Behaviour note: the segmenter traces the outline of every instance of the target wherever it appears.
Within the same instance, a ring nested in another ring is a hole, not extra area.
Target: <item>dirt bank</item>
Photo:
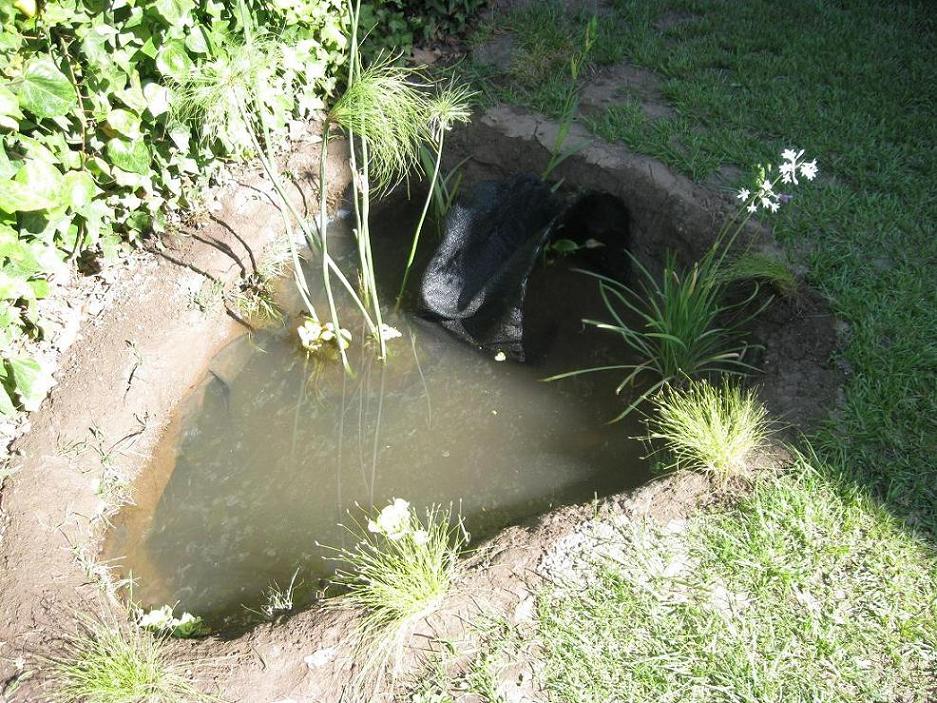
[[[213,279],[228,285],[253,268],[262,249],[279,231],[279,218],[258,178],[226,195],[221,209],[188,237],[176,238],[166,254],[154,254],[146,274],[123,284],[112,304],[69,352],[55,390],[32,419],[32,431],[15,444],[19,466],[3,491],[4,536],[0,548],[0,633],[3,679],[19,684],[8,700],[33,701],[45,699],[39,654],[54,651],[58,636],[71,629],[75,612],[98,610],[105,603],[93,558],[106,524],[99,514],[101,486],[115,476],[132,481],[145,467],[180,398],[199,381],[213,352],[241,330],[220,305],[200,307],[192,302]],[[340,701],[353,671],[354,614],[313,609],[243,634],[174,643],[179,658],[200,662],[191,668],[197,685],[229,701]],[[556,172],[570,184],[615,194],[630,207],[635,252],[652,264],[668,246],[687,259],[698,256],[708,247],[732,205],[727,199],[672,173],[658,162],[594,140],[575,128],[568,145],[585,145]],[[795,303],[778,305],[758,323],[754,340],[764,345],[764,374],[756,380],[773,412],[804,427],[829,413],[842,380],[830,358],[837,345],[833,319],[820,299],[807,292]],[[548,546],[593,514],[593,505],[559,510],[532,523],[504,531],[475,556],[460,588],[442,611],[431,617],[414,641],[414,657],[438,639],[467,637],[464,624],[483,608],[512,614],[536,584],[535,567]],[[498,106],[477,118],[472,126],[453,135],[450,159],[472,156],[465,167],[468,180],[525,170],[541,172],[557,126],[519,111]],[[633,494],[604,501],[605,510],[638,511],[664,519],[685,515],[712,498],[706,479],[683,475],[655,482]],[[300,181],[297,203],[314,203],[313,154],[296,153],[288,167]],[[747,234],[758,248],[773,248],[769,230],[754,225]],[[347,180],[336,145],[330,186],[339,190]]]

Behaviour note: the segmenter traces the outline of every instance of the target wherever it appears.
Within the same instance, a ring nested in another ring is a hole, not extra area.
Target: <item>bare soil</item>
[[[19,464],[2,492],[3,537],[0,546],[0,681],[7,682],[0,700],[33,702],[50,698],[42,656],[55,653],[62,634],[73,631],[74,614],[112,607],[93,561],[107,526],[101,515],[100,481],[116,474],[129,481],[141,475],[169,425],[175,405],[202,379],[208,362],[219,347],[244,330],[219,306],[194,306],[192,295],[215,280],[228,287],[254,268],[264,246],[280,233],[279,217],[259,176],[229,193],[220,210],[187,236],[176,238],[137,279],[123,282],[112,303],[69,351],[53,393],[32,417],[32,430],[15,444]],[[188,663],[197,686],[227,701],[355,701],[348,687],[356,669],[355,613],[316,607],[249,631],[173,643],[178,660]],[[667,520],[688,515],[717,498],[708,481],[700,476],[677,474],[601,503],[562,509],[498,534],[467,561],[465,573],[449,602],[418,627],[408,655],[412,670],[439,641],[473,637],[468,624],[484,612],[520,617],[541,579],[535,567],[549,546],[601,509]],[[569,185],[611,193],[621,198],[631,211],[635,255],[653,266],[670,247],[688,261],[703,254],[733,206],[726,198],[673,173],[659,162],[597,140],[575,127],[567,145],[583,147],[554,174]],[[807,427],[828,416],[843,378],[832,360],[837,344],[833,317],[820,297],[807,291],[795,300],[772,306],[753,329],[753,340],[763,345],[763,374],[755,380],[772,412],[796,426]],[[543,172],[557,125],[510,107],[494,107],[451,137],[450,164],[470,155],[464,167],[467,181],[525,171]],[[315,203],[314,154],[303,150],[291,156],[289,168],[298,177],[297,203]],[[328,181],[334,198],[349,178],[336,145]],[[770,230],[755,224],[745,233],[754,248],[774,250]],[[367,700],[393,700],[392,690],[366,695]]]

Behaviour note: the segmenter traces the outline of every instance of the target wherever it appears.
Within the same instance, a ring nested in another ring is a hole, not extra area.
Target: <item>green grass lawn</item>
[[[551,587],[540,593],[538,623],[545,689],[556,701],[676,701],[927,700],[934,694],[937,638],[937,236],[937,197],[929,177],[937,173],[937,9],[930,3],[839,1],[618,0],[603,10],[592,60],[595,70],[624,60],[656,72],[673,116],[649,119],[635,99],[622,94],[620,103],[581,119],[599,136],[656,157],[699,181],[726,165],[743,168],[773,160],[784,148],[802,148],[820,163],[821,175],[809,188],[801,188],[773,221],[777,238],[809,271],[810,283],[824,293],[848,328],[839,362],[849,369],[844,406],[808,438],[816,454],[782,478],[766,480],[740,506],[698,517],[681,538],[696,567],[682,580],[683,595],[638,586],[628,570],[640,567],[641,549],[616,565],[593,564],[594,586],[575,596]],[[580,43],[589,15],[546,2],[533,4],[487,20],[474,39],[481,43],[504,31],[514,36],[511,68],[464,66],[487,97],[558,116],[569,84],[567,62]],[[710,598],[716,586],[738,599],[739,609],[728,616]],[[674,537],[657,533],[644,548],[665,548]]]
[[[725,513],[702,515],[676,531],[631,521],[618,525],[619,553],[613,563],[595,562],[588,587],[582,590],[548,589],[539,600],[539,641],[546,663],[543,678],[554,701],[747,701],[930,701],[935,660],[934,595],[937,579],[924,544],[909,539],[897,520],[870,502],[855,487],[829,480],[802,463],[792,475],[762,484],[741,505]],[[591,548],[579,556],[588,562]]]

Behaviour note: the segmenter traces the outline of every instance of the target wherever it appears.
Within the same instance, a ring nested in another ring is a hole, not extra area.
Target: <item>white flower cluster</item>
[[[334,323],[328,322],[323,325],[316,320],[309,318],[297,330],[303,348],[310,353],[316,353],[328,346],[334,346],[340,350],[346,349],[350,344],[352,337],[350,332],[342,327],[336,335]]]
[[[156,632],[172,632],[178,630],[194,629],[200,626],[200,619],[185,611],[180,618],[175,618],[173,614],[173,608],[167,604],[160,608],[150,610],[149,612],[139,611],[137,621],[139,626],[145,629]]]
[[[778,181],[787,184],[798,184],[798,173],[809,181],[813,180],[818,173],[818,167],[815,159],[808,162],[803,160],[804,150],[785,149],[781,155],[783,162],[778,169],[779,174],[771,181],[770,174],[772,167],[768,166],[762,176],[762,180],[754,193],[749,188],[743,188],[738,191],[736,197],[741,201],[747,204],[746,208],[749,213],[755,213],[760,207],[771,212],[777,212],[782,202],[786,202],[788,197],[775,192],[774,188]]]
[[[424,545],[428,540],[428,534],[424,529],[415,528],[416,520],[412,519],[412,515],[409,502],[400,498],[396,498],[387,506],[382,509],[375,520],[368,520],[368,530],[373,533],[382,535],[393,541],[399,540],[409,535],[417,545]]]

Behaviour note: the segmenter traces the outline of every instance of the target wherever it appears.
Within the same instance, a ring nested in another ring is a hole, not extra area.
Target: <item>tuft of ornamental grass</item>
[[[799,283],[796,276],[785,261],[765,254],[755,253],[748,253],[742,255],[727,265],[721,273],[721,279],[728,283],[739,281],[759,281],[768,284],[780,295],[786,298],[795,296],[799,289]]]
[[[261,95],[263,87],[271,85],[276,77],[276,67],[282,64],[282,44],[270,35],[252,30],[249,40],[242,43],[233,41],[225,43],[214,58],[196,63],[182,79],[169,79],[176,97],[171,106],[172,118],[186,124],[198,124],[204,139],[218,138],[236,155],[245,155],[256,148],[251,132],[255,129],[246,106],[261,106],[269,96]]]
[[[136,624],[109,622],[86,615],[78,618],[76,633],[65,640],[63,654],[51,660],[52,700],[58,703],[187,703],[213,700],[192,686],[184,676],[182,668],[173,663],[167,650],[165,637],[152,634]]]
[[[361,611],[358,650],[364,654],[366,660],[355,687],[373,685],[389,673],[391,680],[396,679],[403,652],[415,625],[439,607],[458,574],[460,555],[469,538],[460,517],[453,518],[452,510],[434,506],[428,508],[422,518],[405,500],[396,499],[365,525],[356,522],[347,527],[355,543],[350,547],[332,548],[334,559],[345,565],[336,571],[333,581],[346,591],[330,602],[333,607]]]
[[[458,86],[453,83],[436,94],[429,102],[427,107],[430,124],[430,134],[435,156],[430,155],[428,161],[433,164],[426,173],[431,173],[429,189],[414,234],[397,298],[396,309],[399,308],[418,246],[421,233],[430,205],[435,202],[437,212],[448,209],[452,197],[447,186],[448,177],[440,178],[440,168],[446,132],[450,130],[454,124],[469,122],[471,115],[470,105],[475,93],[464,86]],[[418,151],[418,158],[427,165],[425,155],[430,153],[424,144]]]
[[[704,380],[692,381],[681,388],[666,386],[652,400],[653,409],[647,421],[648,433],[646,439],[653,442],[662,441],[673,461],[667,468],[683,468],[711,473],[721,481],[744,472],[747,460],[753,452],[765,445],[770,430],[767,410],[750,389],[744,391],[724,378],[718,386]]]
[[[754,369],[742,360],[746,349],[741,328],[764,309],[764,304],[749,314],[732,316],[754,300],[758,293],[757,287],[745,300],[735,303],[724,303],[727,283],[721,275],[728,247],[717,241],[700,260],[686,270],[679,266],[673,253],[668,251],[662,275],[658,279],[632,255],[632,260],[640,276],[640,286],[632,287],[606,276],[587,271],[580,272],[598,279],[600,293],[611,321],[583,320],[587,324],[616,333],[636,360],[632,363],[581,369],[547,378],[552,381],[595,371],[622,370],[628,373],[615,389],[617,394],[647,379],[649,383],[613,422],[621,420],[660,389],[706,373],[716,372],[742,374]]]
[[[396,65],[393,56],[382,56],[361,70],[343,95],[336,101],[329,114],[329,120],[358,137],[366,140],[368,175],[377,191],[383,190],[420,169],[419,152],[420,146],[430,140],[430,99],[425,89],[426,83],[418,69]]]

